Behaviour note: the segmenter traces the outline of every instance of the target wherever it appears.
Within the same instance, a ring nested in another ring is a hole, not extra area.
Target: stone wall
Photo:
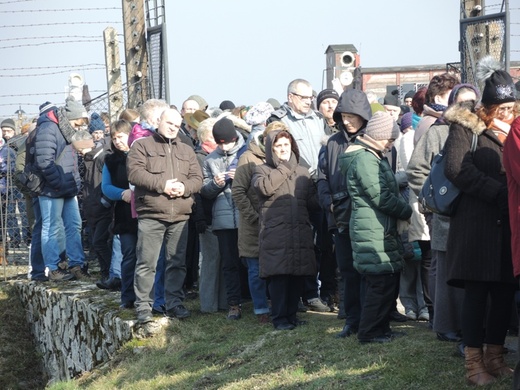
[[[57,285],[49,283],[39,283],[24,281],[19,281],[14,284],[20,295],[22,303],[25,307],[28,322],[35,338],[36,345],[42,356],[42,364],[50,382],[70,379],[86,371],[90,371],[96,366],[109,360],[116,350],[124,343],[132,338],[132,329],[135,321],[125,321],[117,316],[119,294],[99,290],[93,285],[78,282]]]

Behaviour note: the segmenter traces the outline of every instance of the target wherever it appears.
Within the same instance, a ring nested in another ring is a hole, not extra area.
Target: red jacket
[[[508,194],[509,212],[511,231],[513,271],[515,276],[520,276],[520,116],[514,120],[505,142],[503,156],[503,162],[507,177],[508,189]]]

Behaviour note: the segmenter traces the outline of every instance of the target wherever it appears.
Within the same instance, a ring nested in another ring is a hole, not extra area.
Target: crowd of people
[[[24,158],[19,168],[0,166],[2,170],[30,171],[40,183],[37,189],[20,186],[33,213],[30,279],[37,281],[92,280],[82,245],[83,219],[88,230],[91,248],[100,266],[99,288],[120,291],[122,309],[135,309],[139,323],[146,325],[158,314],[183,320],[191,315],[184,303],[187,293],[198,291],[201,312],[226,312],[228,320],[240,320],[243,300],[251,298],[259,324],[271,323],[276,330],[287,331],[306,324],[297,314],[304,311],[337,312],[345,324],[336,338],[357,337],[360,343],[386,343],[404,335],[391,329],[391,321],[426,321],[440,341],[457,343],[461,355],[465,357],[467,382],[477,385],[491,384],[500,376],[514,376],[503,358],[507,331],[518,331],[517,292],[520,272],[520,125],[519,84],[493,60],[487,57],[478,64],[480,87],[462,83],[451,72],[432,77],[428,86],[401,96],[395,90],[380,99],[374,92],[346,88],[326,89],[316,94],[308,81],[295,78],[287,87],[287,101],[281,104],[273,98],[252,106],[236,106],[230,99],[213,108],[198,94],[186,98],[180,109],[161,100],[150,99],[137,109],[125,109],[113,124],[96,113],[89,115],[82,104],[69,97],[62,108],[44,102],[34,127],[24,139]],[[436,155],[443,150],[446,161],[445,175],[462,192],[455,214],[449,217],[431,213],[417,200]],[[515,383],[520,383],[520,367],[515,373]],[[396,309],[400,298],[405,313]],[[86,168],[80,177],[79,162]],[[476,149],[470,145],[476,135]],[[82,213],[78,200],[81,189]]]

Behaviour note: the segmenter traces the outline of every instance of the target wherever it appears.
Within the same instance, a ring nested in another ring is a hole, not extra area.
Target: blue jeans
[[[112,252],[110,265],[110,269],[109,273],[110,277],[121,278],[121,270],[122,256],[121,243],[119,235],[114,235],[112,241]]]
[[[63,225],[65,232],[65,247],[68,258],[69,267],[84,266],[84,255],[81,238],[81,229],[82,223],[79,211],[78,203],[76,197],[64,198],[52,198],[44,196],[38,196],[42,220],[41,244],[44,261],[46,266],[51,271],[57,270],[60,259],[60,230]]]
[[[258,315],[263,314],[269,313],[270,310],[267,298],[266,282],[259,277],[259,258],[252,258],[246,257],[243,259],[247,262],[248,274],[249,288],[250,292],[253,302],[254,310],[254,314]]]

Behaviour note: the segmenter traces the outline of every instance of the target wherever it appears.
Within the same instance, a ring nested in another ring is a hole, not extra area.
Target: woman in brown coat
[[[470,384],[483,385],[494,382],[495,376],[512,375],[512,371],[503,361],[503,347],[511,313],[511,309],[515,288],[515,281],[513,277],[510,242],[511,235],[508,218],[507,191],[506,177],[502,159],[503,146],[507,133],[501,113],[514,104],[515,98],[514,85],[509,74],[496,68],[483,73],[483,68],[489,68],[492,61],[485,59],[479,63],[480,74],[486,74],[481,108],[474,112],[474,102],[458,104],[444,114],[451,123],[445,147],[446,162],[445,175],[461,190],[462,194],[455,215],[451,217],[446,256],[452,261],[448,274],[448,284],[464,288],[464,300],[462,310],[462,333],[465,346],[466,378]],[[470,150],[473,134],[478,134],[477,148],[473,154]],[[494,128],[501,125],[501,129]]]
[[[252,180],[253,185],[259,197],[260,213],[259,251],[260,277],[267,279],[272,308],[272,322],[276,330],[292,330],[299,324],[296,315],[304,276],[316,275],[316,268],[312,227],[309,221],[309,209],[319,209],[315,187],[306,168],[299,166],[299,154],[296,142],[287,130],[268,132],[265,143],[266,163],[256,168]]]

